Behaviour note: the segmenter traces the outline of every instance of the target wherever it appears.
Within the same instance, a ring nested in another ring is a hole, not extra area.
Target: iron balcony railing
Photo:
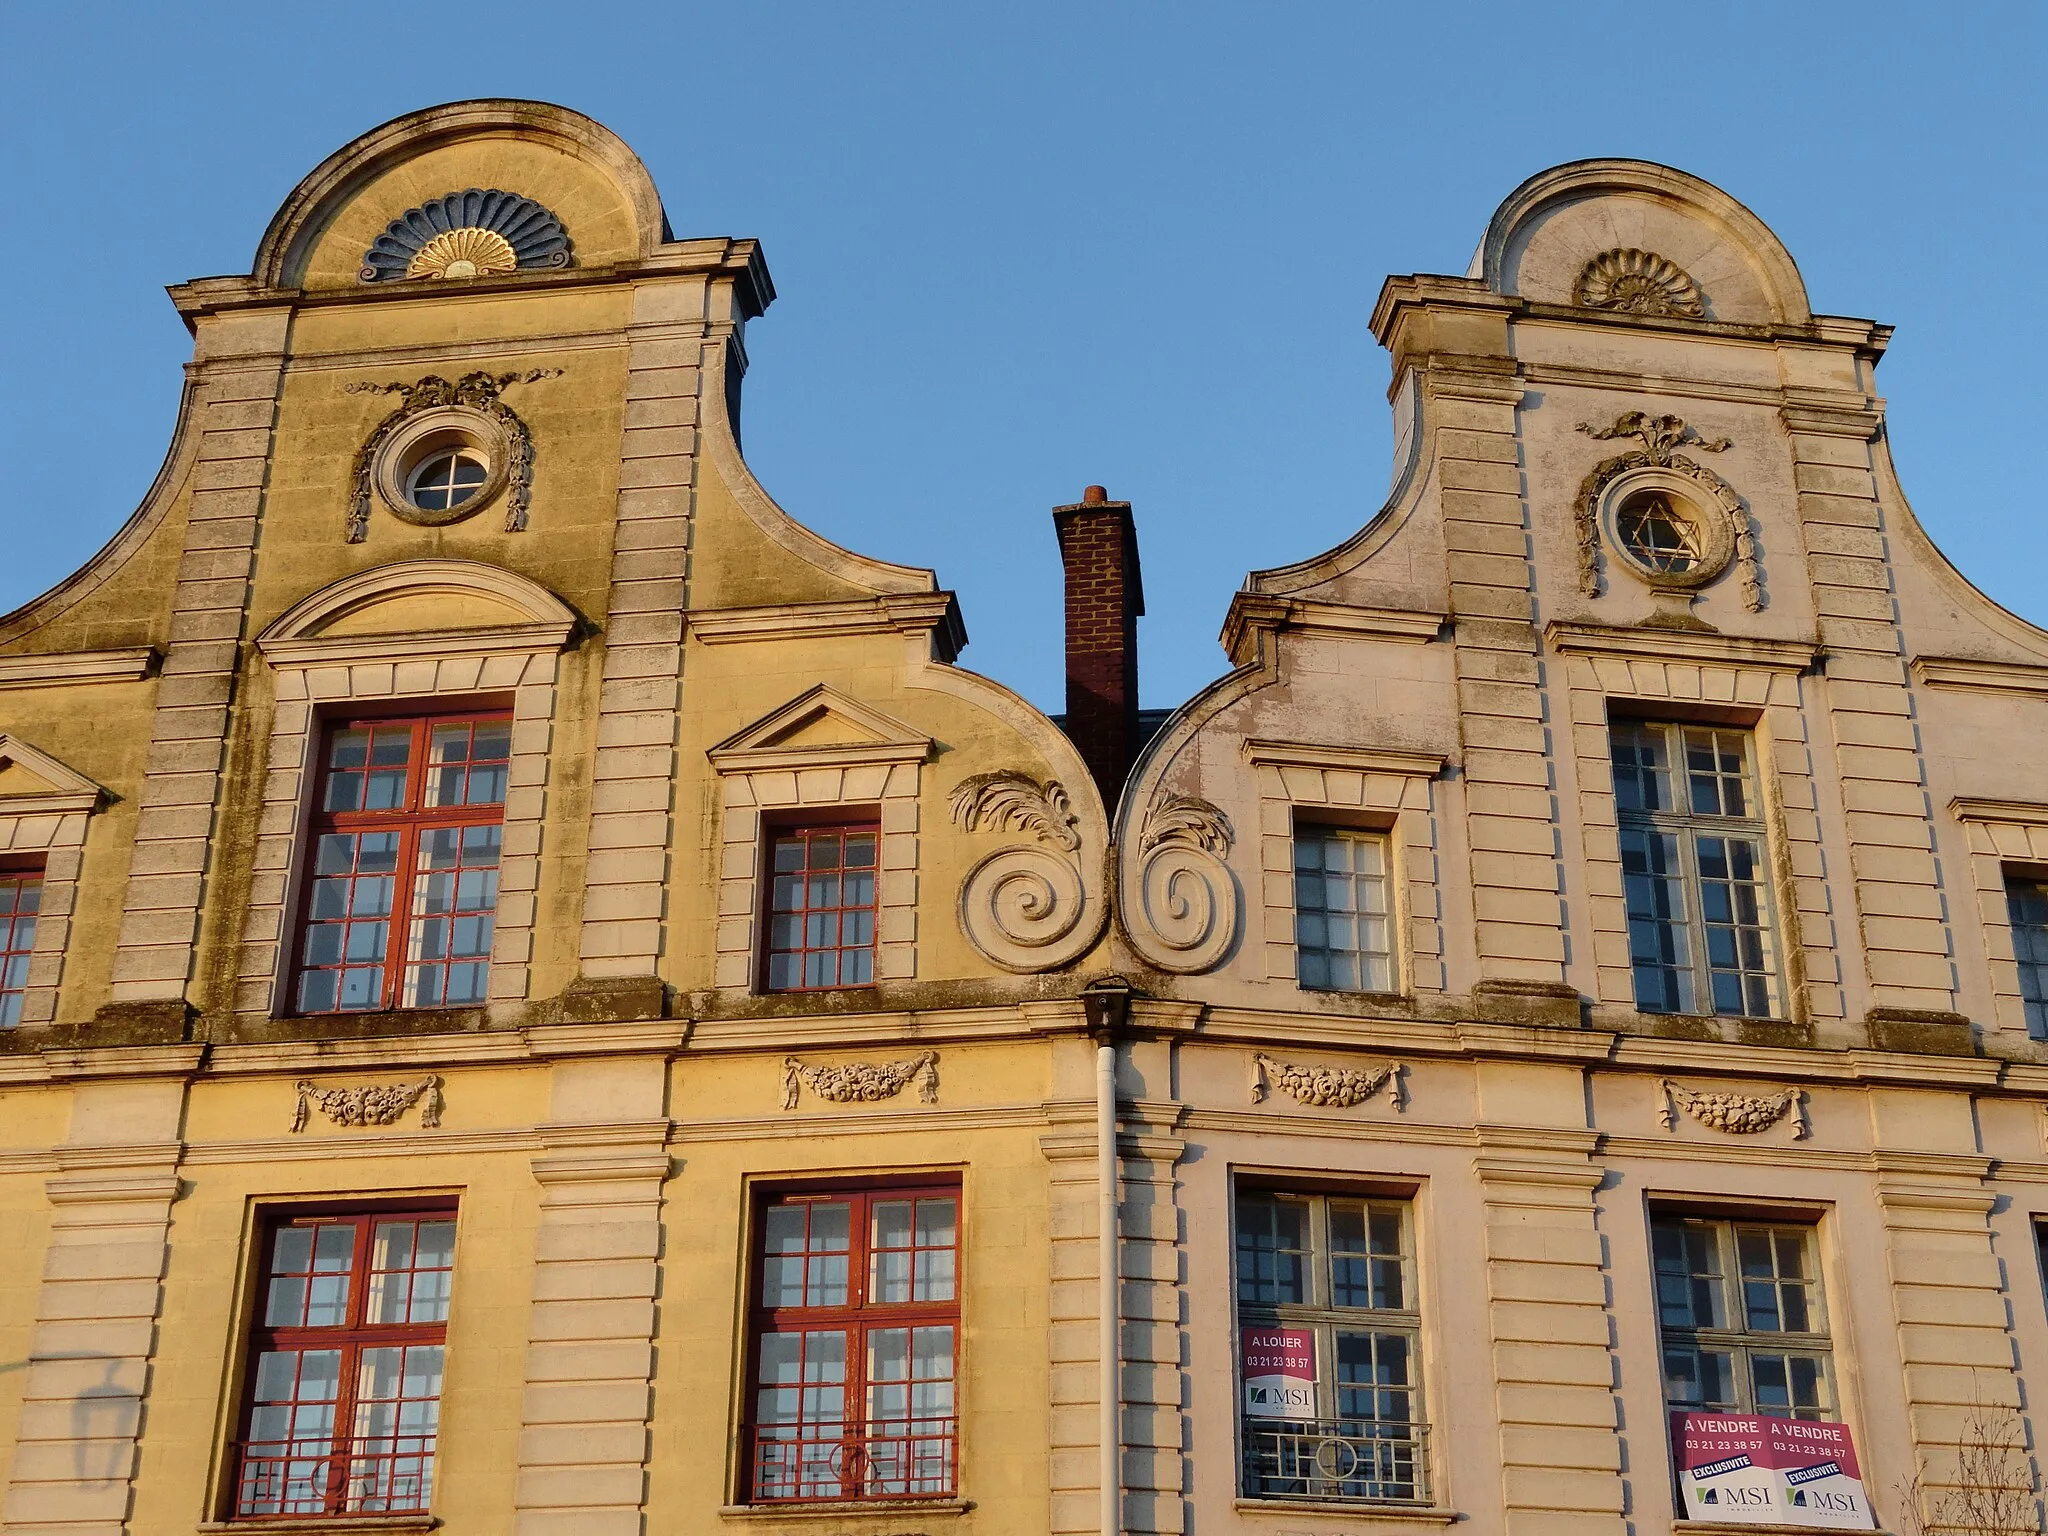
[[[1403,1421],[1352,1419],[1325,1421],[1248,1419],[1244,1426],[1245,1492],[1248,1497],[1300,1498],[1367,1503],[1428,1503],[1427,1425]]]
[[[869,1425],[817,1424],[759,1426],[750,1431],[750,1498],[758,1503],[859,1499],[949,1497],[957,1487],[957,1421],[952,1418],[883,1420]]]
[[[429,1508],[436,1434],[396,1434],[358,1438],[326,1436],[238,1443],[235,1512],[240,1519],[423,1512]]]

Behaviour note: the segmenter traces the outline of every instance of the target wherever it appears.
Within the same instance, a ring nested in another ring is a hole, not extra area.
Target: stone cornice
[[[1966,658],[1915,657],[1910,664],[1915,678],[1929,687],[1976,692],[2020,694],[2048,699],[2048,664],[1997,662]]]
[[[1225,651],[1235,659],[1246,642],[1258,631],[1304,633],[1320,638],[1353,638],[1422,645],[1439,637],[1449,616],[1441,613],[1391,610],[1327,603],[1306,599],[1277,597],[1251,591],[1235,593],[1220,636]]]
[[[34,655],[0,656],[0,690],[140,681],[147,676],[157,654],[152,646],[121,649]]]
[[[1613,655],[1637,660],[1730,666],[1796,673],[1808,671],[1820,661],[1822,652],[1813,642],[1774,640],[1689,630],[1616,627],[1551,621],[1544,630],[1550,649],[1563,654]]]
[[[886,594],[870,598],[817,603],[798,603],[688,612],[685,619],[690,634],[705,644],[752,643],[815,639],[894,632],[907,635],[929,635],[935,659],[950,663],[968,641],[954,593],[943,592]]]
[[[1444,772],[1449,760],[1443,755],[1393,749],[1290,742],[1262,739],[1246,739],[1242,744],[1243,755],[1250,764],[1334,769],[1432,779]]]

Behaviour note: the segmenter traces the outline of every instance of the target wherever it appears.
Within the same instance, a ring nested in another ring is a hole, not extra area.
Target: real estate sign
[[[1241,1372],[1244,1383],[1244,1413],[1252,1418],[1315,1419],[1315,1340],[1312,1330],[1270,1327],[1248,1327],[1241,1329]]]
[[[1865,1494],[1851,1434],[1847,1425],[1755,1415],[1680,1413],[1672,1415],[1673,1442],[1687,1519],[1860,1530],[1876,1528]]]

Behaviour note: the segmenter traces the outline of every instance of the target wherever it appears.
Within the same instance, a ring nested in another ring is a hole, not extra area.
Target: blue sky
[[[2048,623],[2048,509],[2040,486],[2045,389],[2035,360],[2048,212],[2048,5],[1765,4],[1682,7],[1307,4],[765,4],[148,7],[0,1],[0,247],[9,252],[0,394],[0,611],[29,599],[87,559],[135,507],[165,451],[189,342],[161,286],[247,268],[264,224],[298,179],[348,138],[416,106],[484,94],[551,98],[605,120],[647,160],[678,235],[758,236],[782,296],[749,336],[746,450],[771,493],[827,536],[888,559],[931,565],[960,594],[973,642],[962,661],[1060,707],[1059,572],[1047,509],[1097,481],[1136,503],[1150,612],[1142,628],[1144,702],[1175,704],[1224,667],[1214,636],[1241,575],[1334,545],[1375,511],[1388,483],[1387,367],[1365,324],[1386,273],[1462,272],[1494,206],[1530,172],[1575,157],[1625,154],[1676,164],[1723,186],[1770,222],[1798,258],[1817,309],[1899,326],[1880,376],[1907,493],[1944,551],[1996,599]]]

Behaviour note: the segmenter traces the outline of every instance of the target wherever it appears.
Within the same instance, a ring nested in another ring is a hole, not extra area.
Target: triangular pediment
[[[919,761],[929,755],[933,739],[897,718],[821,683],[756,720],[708,750],[708,756],[721,771],[741,771],[811,762]]]
[[[100,786],[57,759],[17,737],[0,732],[0,814],[16,815],[55,811],[92,810],[104,796]]]

